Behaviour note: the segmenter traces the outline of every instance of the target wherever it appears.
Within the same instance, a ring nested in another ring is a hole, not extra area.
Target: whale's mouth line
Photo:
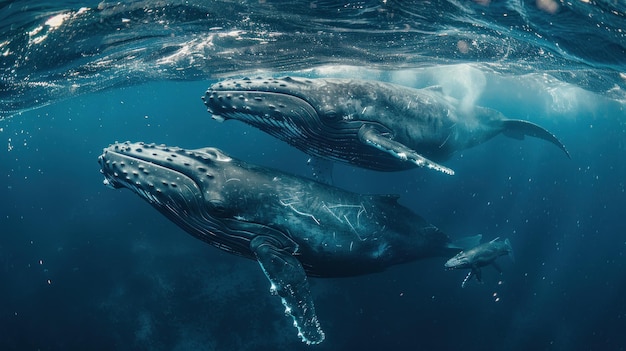
[[[463,260],[461,260],[455,259],[457,260],[450,259],[444,264],[444,268],[447,270],[454,270],[464,268],[464,265],[467,263]]]
[[[180,172],[174,168],[168,166],[163,164],[156,161],[155,158],[147,157],[142,157],[138,155],[132,155],[125,153],[113,150],[107,150],[108,153],[112,153],[118,157],[123,158],[130,161],[139,161],[143,162],[148,163],[151,165],[170,170]]]
[[[125,187],[134,191],[152,201],[156,200],[154,192],[160,193],[167,188],[175,188],[179,184],[193,183],[195,187],[200,188],[200,185],[194,177],[176,168],[162,162],[158,158],[144,157],[134,154],[129,154],[115,150],[107,149],[99,158],[101,166],[101,171],[105,178],[105,185],[115,188]],[[177,183],[167,180],[172,178],[172,173],[176,173]],[[155,177],[155,174],[166,173],[171,173],[165,176]]]
[[[290,92],[284,91],[279,91],[268,89],[267,90],[261,89],[249,89],[243,88],[239,89],[235,88],[222,89],[216,88],[211,88],[206,92],[212,93],[210,92],[221,93],[244,93],[242,92],[251,93],[260,93],[269,94],[286,95],[299,98],[299,99],[306,100],[299,95]]]
[[[152,166],[160,168],[166,170],[175,172],[185,176],[190,177],[188,175],[175,168],[166,165],[162,162],[158,162],[155,158],[147,157],[142,157],[138,155],[132,155],[125,153],[113,150],[108,150],[105,152],[113,154],[117,157],[121,159],[127,160],[128,162],[137,161],[150,164]],[[107,161],[106,160],[106,156],[103,155],[103,160]]]
[[[225,90],[211,89],[206,92],[208,99],[205,103],[222,109],[240,105],[249,107],[252,103],[256,107],[266,107],[268,111],[276,111],[287,106],[281,103],[272,104],[272,97],[274,100],[283,99],[290,99],[292,104],[295,102],[304,105],[318,113],[317,109],[304,97],[299,95],[287,92],[255,89],[254,90],[240,89],[231,89]],[[244,107],[241,112],[252,112],[251,110]]]
[[[212,85],[207,92],[243,92],[272,93],[297,97],[306,101],[306,97],[305,92],[314,88],[314,82],[307,79],[295,79],[291,77],[276,78],[268,77],[247,78],[225,80]]]
[[[285,91],[278,91],[269,89],[265,90],[261,89],[247,89],[243,88],[239,89],[235,88],[223,89],[216,89],[212,88],[207,91],[209,93],[223,93],[227,94],[248,93],[255,94],[253,93],[262,94],[274,95],[287,96],[297,98],[308,103],[307,99],[302,95],[291,92]]]

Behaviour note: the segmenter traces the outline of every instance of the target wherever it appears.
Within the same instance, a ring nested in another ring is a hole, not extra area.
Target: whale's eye
[[[228,210],[223,201],[218,199],[213,199],[215,200],[209,200],[208,203],[209,208],[212,213],[219,215],[223,215],[227,214]]]
[[[330,109],[326,111],[324,111],[323,118],[324,121],[336,121],[341,119],[341,115],[335,110],[334,109]]]

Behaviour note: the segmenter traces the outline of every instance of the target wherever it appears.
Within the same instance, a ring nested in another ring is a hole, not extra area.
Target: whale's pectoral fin
[[[334,165],[332,161],[318,157],[313,156],[306,162],[310,166],[315,180],[328,185],[333,185],[333,181],[332,174]]]
[[[523,139],[525,135],[542,139],[547,141],[557,146],[571,159],[570,155],[566,148],[556,136],[537,124],[522,120],[506,119],[501,121],[503,128],[503,134],[509,137],[517,139]]]
[[[481,269],[477,266],[473,266],[472,268],[472,272],[474,276],[475,276],[477,281],[482,283],[482,274]]]
[[[468,281],[472,278],[473,274],[473,272],[474,271],[470,270],[464,279],[461,285],[462,288],[464,288]]]
[[[293,318],[294,325],[298,330],[298,336],[308,344],[317,344],[322,342],[325,336],[319,325],[305,272],[301,264],[293,255],[298,246],[294,242],[292,246],[285,246],[284,242],[268,236],[258,236],[251,241],[250,245],[261,267],[271,284],[271,292],[280,296],[285,309],[285,313]]]
[[[503,272],[501,268],[497,262],[494,261],[491,263],[494,268],[501,274],[503,273]]]
[[[454,171],[448,168],[430,160],[417,153],[417,152],[398,142],[393,140],[389,137],[390,133],[386,128],[378,125],[367,123],[360,127],[358,134],[360,141],[366,144],[388,153],[397,158],[404,161],[408,161],[413,163],[420,167],[425,167],[439,171],[449,175],[454,175]]]

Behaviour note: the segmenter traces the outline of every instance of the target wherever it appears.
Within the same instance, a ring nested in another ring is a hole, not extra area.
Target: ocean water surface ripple
[[[445,64],[471,63],[481,70],[496,72],[506,75],[543,74],[616,99],[624,99],[626,53],[624,24],[626,7],[622,2],[537,0],[529,1],[366,1],[348,2],[322,1],[137,1],[112,2],[20,0],[3,2],[0,9],[0,80],[1,118],[70,96],[157,80],[201,80],[231,75],[253,74],[260,69],[277,74],[331,65],[367,66],[373,69],[388,70],[430,67]]]

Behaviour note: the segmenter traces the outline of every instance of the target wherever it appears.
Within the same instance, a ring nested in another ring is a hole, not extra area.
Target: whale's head
[[[347,79],[311,79],[295,77],[269,78],[260,77],[256,78],[227,79],[211,85],[202,98],[209,111],[215,120],[236,119],[266,130],[271,125],[278,127],[303,128],[307,133],[316,132],[312,128],[333,126],[344,128],[347,124],[354,123],[367,117],[370,111],[375,110],[378,105],[387,103],[376,96],[380,88],[379,83],[371,81],[359,81]],[[383,110],[389,107],[383,105]]]
[[[230,162],[231,158],[215,148],[208,148],[189,150],[161,145],[125,142],[111,145],[104,149],[98,160],[105,178],[104,184],[114,188],[128,188],[157,208],[169,215],[178,216],[198,210],[213,215],[217,215],[224,210],[224,195],[222,190],[223,176],[222,168]]]
[[[209,112],[215,120],[222,121],[230,119],[238,120],[259,129],[304,151],[314,154],[324,153],[324,146],[329,144],[325,130],[335,117],[327,112],[335,107],[319,99],[320,95],[319,83],[306,79],[288,78],[256,78],[228,79],[212,85],[202,98]],[[308,143],[302,142],[308,139]]]
[[[313,118],[318,118],[318,112],[312,104],[310,93],[315,90],[315,82],[310,80],[287,78],[256,78],[228,79],[212,85],[202,98],[213,118],[220,121],[227,119],[237,119],[255,125],[264,125],[268,123],[279,124],[275,127],[285,127],[284,123],[289,123],[290,119]]]
[[[469,267],[471,265],[471,261],[469,256],[463,251],[461,251],[456,255],[448,260],[445,264],[445,268],[450,270],[455,269],[460,269]]]

